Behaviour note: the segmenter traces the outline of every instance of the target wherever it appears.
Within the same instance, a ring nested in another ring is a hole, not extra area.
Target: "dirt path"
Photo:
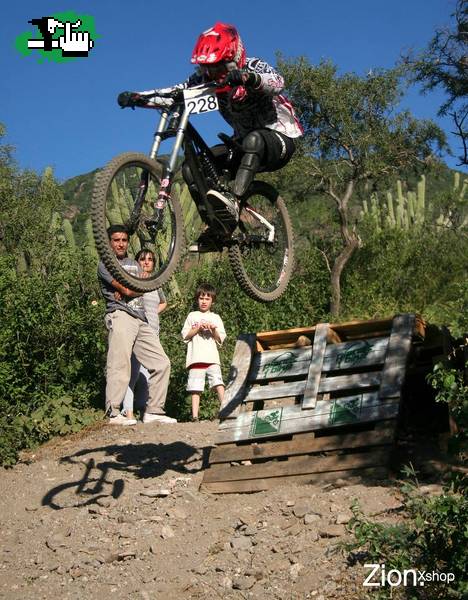
[[[284,486],[269,492],[215,496],[197,491],[203,475],[203,460],[215,436],[216,423],[203,422],[172,425],[150,424],[127,429],[106,426],[41,448],[28,462],[0,472],[1,499],[0,598],[17,599],[142,599],[228,598],[303,599],[357,598],[362,596],[363,572],[360,567],[347,567],[345,555],[334,551],[337,542],[346,538],[345,524],[349,519],[351,502],[357,498],[366,514],[383,514],[399,505],[396,489],[390,485],[350,485],[343,481],[337,486]]]

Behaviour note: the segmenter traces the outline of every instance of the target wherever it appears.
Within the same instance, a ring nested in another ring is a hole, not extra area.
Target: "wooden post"
[[[304,409],[310,409],[314,408],[316,404],[320,381],[326,347],[329,324],[327,323],[323,323],[316,326],[312,354],[308,374],[306,386],[304,392],[302,407]]]
[[[401,314],[394,317],[393,324],[382,374],[379,392],[379,399],[395,397],[399,398],[405,375],[405,369],[410,350],[415,318],[415,314]]]
[[[240,334],[237,340],[232,361],[231,368],[222,406],[220,407],[219,416],[220,419],[231,418],[237,417],[240,406],[246,394],[247,383],[247,379],[251,364],[256,341],[256,334]]]

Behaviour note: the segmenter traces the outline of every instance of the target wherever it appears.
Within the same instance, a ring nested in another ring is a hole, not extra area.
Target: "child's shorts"
[[[205,385],[205,374],[208,380],[208,385],[210,389],[219,385],[224,385],[220,365],[216,364],[213,364],[199,368],[190,368],[189,371],[188,380],[186,390],[190,392],[203,392]]]

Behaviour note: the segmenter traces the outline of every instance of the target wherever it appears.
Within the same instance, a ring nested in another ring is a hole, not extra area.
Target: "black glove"
[[[182,89],[177,89],[175,90],[174,90],[170,93],[170,97],[177,103],[183,102],[184,98],[184,90]]]
[[[260,76],[255,73],[236,69],[235,70],[229,71],[224,81],[225,84],[234,87],[238,86],[253,87],[257,87],[260,81]]]
[[[117,100],[118,103],[121,108],[131,107],[134,111],[135,106],[140,106],[142,103],[142,97],[138,93],[126,91],[119,94]]]

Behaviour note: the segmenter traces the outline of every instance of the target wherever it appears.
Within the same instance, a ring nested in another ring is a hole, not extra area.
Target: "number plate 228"
[[[217,95],[212,92],[207,92],[201,93],[195,90],[184,90],[185,105],[191,114],[200,114],[218,110],[219,109]]]

